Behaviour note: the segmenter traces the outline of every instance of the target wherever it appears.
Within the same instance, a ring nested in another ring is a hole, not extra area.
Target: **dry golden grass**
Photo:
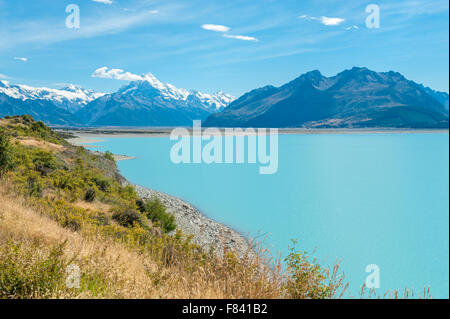
[[[163,265],[152,260],[151,254],[127,247],[126,245],[101,236],[85,235],[60,226],[57,222],[49,218],[37,209],[32,207],[28,207],[26,200],[18,196],[12,196],[8,186],[3,183],[0,187],[0,246],[8,242],[20,243],[24,248],[33,249],[33,254],[36,258],[48,254],[50,248],[65,243],[63,252],[66,259],[79,266],[83,274],[87,276],[94,275],[101,277],[105,287],[100,293],[87,290],[79,291],[72,289],[55,292],[53,297],[84,298],[238,298],[276,298],[282,297],[282,292],[276,283],[266,275],[262,275],[250,262],[244,268],[248,271],[230,272],[230,265],[239,261],[232,255],[227,255],[222,259],[217,259],[217,264],[199,267],[194,271],[190,271],[181,266],[180,261]]]
[[[23,201],[17,198],[11,199],[2,192],[0,196],[2,203],[1,207],[0,242],[12,241],[21,243],[27,246],[37,245],[41,251],[37,254],[44,254],[48,247],[58,245],[65,241],[64,254],[67,259],[75,258],[74,262],[86,273],[100,273],[106,278],[106,282],[114,289],[107,289],[115,294],[103,296],[104,297],[135,298],[150,298],[159,297],[159,292],[153,290],[151,281],[146,272],[158,270],[145,256],[129,249],[118,243],[102,238],[87,238],[78,233],[62,227],[52,220],[33,209],[26,206]],[[96,297],[88,294],[77,297]],[[0,187],[1,192],[5,187]]]
[[[47,151],[56,152],[60,152],[64,150],[64,146],[45,141],[31,138],[18,138],[17,140],[21,145],[37,147],[43,149]]]
[[[85,209],[88,209],[92,211],[102,211],[106,212],[110,211],[111,207],[111,205],[106,204],[99,201],[89,202],[79,200],[72,204],[74,205],[74,206]]]

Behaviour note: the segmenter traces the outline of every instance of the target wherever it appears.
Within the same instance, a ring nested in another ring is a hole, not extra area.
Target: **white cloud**
[[[327,17],[323,16],[320,19],[321,23],[328,26],[335,26],[340,24],[344,22],[346,20],[342,18]]]
[[[24,57],[14,57],[14,60],[19,60],[20,61],[27,62],[28,58]]]
[[[0,73],[0,79],[5,80],[3,79],[8,79],[10,78],[6,75]]]
[[[305,15],[302,15],[298,17],[302,19],[315,20],[320,21],[323,25],[330,26],[335,26],[339,25],[345,21],[345,19],[344,18],[330,17],[321,16],[323,17],[317,17]]]
[[[345,27],[345,30],[359,29],[360,28],[356,25],[351,26]]]
[[[260,41],[256,38],[249,36],[238,35],[234,35],[224,34],[223,36],[227,38],[236,39],[246,41],[253,41],[257,42]]]
[[[92,0],[92,1],[100,3],[108,4],[112,4],[112,0]]]
[[[207,24],[203,24],[201,27],[206,30],[218,32],[227,32],[231,29],[228,27],[223,25]]]
[[[223,25],[207,24],[203,24],[201,27],[206,30],[225,33],[225,34],[222,35],[226,38],[236,39],[246,41],[257,41],[259,40],[255,38],[250,36],[238,35],[231,35],[226,33],[230,30],[230,27],[225,26]]]
[[[144,79],[140,76],[129,72],[125,72],[124,70],[120,69],[109,69],[107,66],[96,69],[91,76],[97,78],[104,78],[120,80],[131,81],[141,80]]]

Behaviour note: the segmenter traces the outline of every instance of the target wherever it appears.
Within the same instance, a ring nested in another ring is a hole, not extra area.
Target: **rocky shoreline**
[[[197,209],[190,204],[176,197],[155,190],[132,184],[117,171],[117,175],[123,184],[128,184],[134,186],[139,196],[143,199],[149,199],[153,196],[158,197],[166,207],[168,212],[172,213],[175,217],[177,228],[187,235],[193,235],[192,243],[193,242],[206,249],[213,248],[220,253],[224,248],[235,252],[241,256],[249,252],[251,246],[249,242],[245,237],[229,227],[210,219],[205,216]],[[86,147],[86,144],[101,141],[90,138],[86,136],[81,136],[74,134],[75,137],[66,140],[74,145]],[[123,155],[113,154],[115,161],[133,159],[134,157]],[[88,150],[94,154],[99,155],[104,153],[93,150]]]
[[[149,199],[153,196],[158,197],[166,207],[168,212],[172,213],[175,217],[177,226],[183,233],[193,235],[193,242],[206,249],[213,248],[218,252],[223,251],[224,248],[235,251],[238,255],[242,256],[249,251],[250,245],[246,238],[234,230],[222,224],[205,217],[201,212],[188,203],[176,197],[157,191],[137,185],[133,185],[141,198],[145,199]]]

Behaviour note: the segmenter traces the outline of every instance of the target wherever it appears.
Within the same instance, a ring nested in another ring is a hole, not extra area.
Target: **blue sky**
[[[255,88],[270,84],[281,85],[308,71],[316,69],[329,76],[354,66],[364,66],[377,71],[396,70],[410,79],[435,89],[448,92],[449,82],[449,6],[447,0],[362,1],[255,0],[251,1],[227,0],[82,0],[18,0],[12,1],[0,0],[0,78],[16,83],[38,86],[60,87],[69,82],[99,91],[111,92],[128,82],[124,79],[150,72],[164,82],[168,82],[178,87],[212,93],[221,90],[237,96]],[[364,8],[371,3],[380,6],[380,28],[367,28],[365,22],[367,15]],[[66,29],[66,6],[72,3],[80,7],[80,28]],[[93,72],[102,67],[108,67],[94,77]],[[110,69],[121,69],[125,75]]]

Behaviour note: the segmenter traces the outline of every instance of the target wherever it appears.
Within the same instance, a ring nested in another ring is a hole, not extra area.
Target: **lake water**
[[[291,239],[298,239],[298,249],[310,251],[316,249],[316,256],[326,264],[339,258],[350,284],[350,293],[355,295],[367,276],[365,269],[368,264],[376,264],[380,270],[380,286],[378,294],[390,289],[414,288],[422,292],[424,286],[431,286],[432,297],[449,298],[449,138],[448,133],[384,133],[380,134],[345,134],[279,135],[279,169],[274,175],[259,175],[257,164],[173,164],[169,157],[170,149],[175,142],[166,137],[114,137],[97,144],[102,151],[109,150],[115,153],[136,156],[134,160],[120,161],[118,165],[124,176],[132,182],[177,196],[191,203],[209,217],[226,224],[245,234],[268,234],[267,242],[274,251],[286,252]]]

